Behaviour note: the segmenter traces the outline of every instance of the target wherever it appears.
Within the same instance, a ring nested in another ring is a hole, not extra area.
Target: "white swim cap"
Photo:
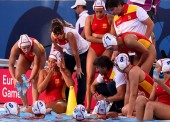
[[[108,49],[112,47],[113,45],[117,45],[117,41],[115,36],[111,35],[110,33],[106,33],[102,38],[102,41],[105,48]]]
[[[4,105],[4,110],[5,110],[7,114],[18,115],[19,111],[18,110],[18,104],[15,102],[6,102]]]
[[[170,58],[165,58],[157,60],[157,62],[155,63],[158,63],[162,68],[163,62],[163,61],[168,59]]]
[[[34,114],[46,114],[46,107],[45,103],[41,100],[37,100],[39,101],[35,101],[32,107],[32,110]]]
[[[22,34],[24,35],[21,35],[19,40],[18,43],[18,47],[21,48],[21,46],[30,46],[28,45],[32,46],[32,40],[29,38],[27,34]]]
[[[170,72],[170,59],[165,59],[162,63],[162,72]]]
[[[162,68],[162,63],[164,59],[161,59],[157,60],[156,64],[157,62]]]
[[[73,114],[73,118],[77,120],[78,121],[84,120],[87,114],[87,112],[84,106],[80,104],[78,105],[74,108]]]
[[[116,57],[114,62],[116,63],[121,70],[123,70],[130,64],[128,55],[124,53],[119,54],[117,57]]]
[[[94,114],[99,114],[104,115],[109,111],[108,106],[108,102],[105,101],[105,100],[101,100],[97,102],[95,107],[94,108],[93,112],[91,113]]]
[[[94,4],[93,5],[93,10],[95,10],[95,8],[104,8],[102,9],[106,10],[104,1],[102,0],[95,0]]]
[[[62,56],[60,52],[58,51],[52,51],[49,56],[49,58],[50,58],[61,61]]]

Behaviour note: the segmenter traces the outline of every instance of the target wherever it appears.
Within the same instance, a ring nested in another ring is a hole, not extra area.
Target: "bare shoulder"
[[[48,74],[47,73],[46,69],[41,69],[39,74],[44,75]]]
[[[55,39],[54,34],[52,31],[50,36],[52,41],[56,40]]]
[[[14,54],[18,54],[19,53],[18,40],[13,46],[11,50],[12,53]]]
[[[74,35],[72,32],[68,32],[67,35],[67,37],[68,41],[69,39],[73,39]]]
[[[87,16],[86,20],[89,21],[93,21],[94,15],[94,14]]]
[[[108,19],[114,20],[113,19],[114,16],[110,14],[107,14]]]
[[[114,16],[110,14],[107,14],[108,21],[111,26],[113,22],[113,18]]]
[[[13,46],[12,48],[15,49],[19,48],[18,45],[18,40]]]

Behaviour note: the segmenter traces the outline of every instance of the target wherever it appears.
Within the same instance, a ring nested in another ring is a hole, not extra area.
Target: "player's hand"
[[[84,73],[82,71],[81,67],[77,67],[76,72],[76,76],[78,79],[82,77],[82,75],[84,75]]]
[[[17,82],[18,83],[17,79],[13,79],[14,87],[15,89],[16,87]]]

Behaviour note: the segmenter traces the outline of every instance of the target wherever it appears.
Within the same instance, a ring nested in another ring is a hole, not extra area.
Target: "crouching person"
[[[92,84],[91,87],[91,91],[93,95],[96,100],[104,100],[110,103],[112,103],[112,105],[109,111],[120,112],[121,112],[121,108],[123,107],[124,103],[124,99],[126,84],[125,77],[123,73],[119,72],[113,64],[113,62],[106,56],[102,56],[98,58],[94,61],[95,68],[96,66],[96,71],[100,73],[99,74],[95,80]]]

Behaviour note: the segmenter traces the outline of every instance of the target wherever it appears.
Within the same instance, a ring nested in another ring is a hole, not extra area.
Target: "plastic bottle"
[[[162,81],[164,79],[164,75],[163,72],[160,72],[159,77]]]
[[[25,74],[23,74],[21,75],[23,82],[23,86],[26,86],[27,89],[31,88],[30,87],[30,83],[29,85],[28,79]]]
[[[21,96],[22,94],[22,87],[20,83],[16,83],[16,87],[19,95]]]
[[[153,73],[153,78],[157,80],[159,79],[159,73],[157,73],[157,72],[154,68]]]
[[[30,87],[30,85],[28,81],[28,79],[25,74],[22,74],[21,76],[23,81],[22,86],[22,95],[25,96],[27,92],[27,91]]]

